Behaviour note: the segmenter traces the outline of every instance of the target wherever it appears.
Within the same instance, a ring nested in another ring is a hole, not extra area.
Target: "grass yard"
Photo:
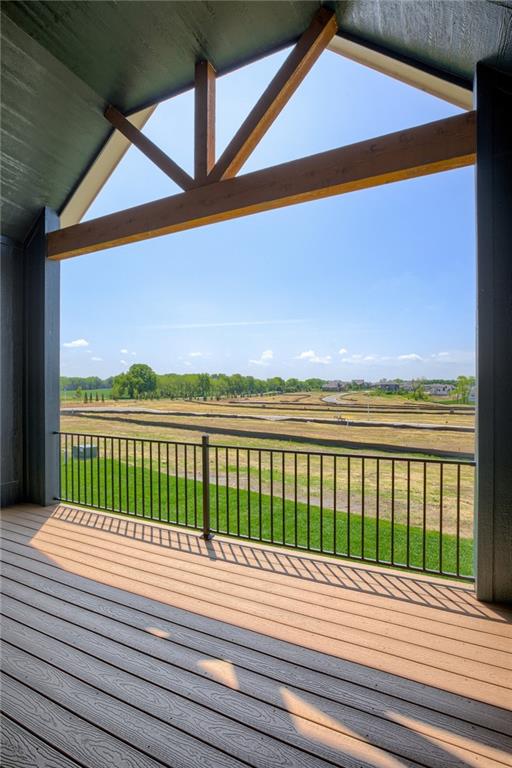
[[[228,478],[224,483],[209,484],[211,527],[216,532],[314,551],[392,563],[446,573],[459,573],[464,576],[471,576],[473,571],[473,541],[471,537],[458,538],[452,533],[440,534],[433,524],[407,526],[401,514],[399,523],[388,516],[383,519],[376,513],[361,515],[360,510],[347,514],[347,503],[338,506],[336,512],[325,504],[308,502],[282,494],[278,482],[271,493],[231,485]],[[100,457],[94,459],[61,461],[61,495],[63,499],[84,505],[195,528],[202,528],[202,482],[164,471],[135,465],[131,461]]]

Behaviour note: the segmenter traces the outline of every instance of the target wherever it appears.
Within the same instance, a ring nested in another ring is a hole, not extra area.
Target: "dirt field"
[[[397,398],[351,394],[346,406],[329,404],[324,402],[325,393],[308,393],[211,402],[168,400],[107,402],[102,404],[114,413],[97,412],[97,404],[88,405],[63,403],[61,425],[62,430],[100,434],[118,434],[174,440],[195,440],[204,432],[210,433],[212,442],[246,445],[254,441],[277,440],[281,442],[313,445],[359,452],[385,452],[389,450],[406,454],[417,451],[430,455],[471,457],[474,450],[474,431],[459,431],[461,427],[470,430],[474,427],[474,414],[471,408],[455,413],[445,407]],[[424,428],[430,424],[439,429]],[[427,404],[430,412],[424,412]]]

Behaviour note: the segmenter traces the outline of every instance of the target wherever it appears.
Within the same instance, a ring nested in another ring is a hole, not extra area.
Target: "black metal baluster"
[[[77,435],[77,467],[78,489],[78,502],[80,505],[82,496],[81,481],[81,463],[80,440],[80,435]]]
[[[88,436],[84,434],[84,451],[83,466],[84,488],[84,503],[87,507],[88,496],[87,491],[87,442]]]
[[[97,481],[97,494],[98,508],[101,508],[101,473],[100,450],[100,438],[98,435],[96,442],[97,455],[96,456]]]
[[[237,519],[237,536],[240,536],[240,472],[239,449],[237,446],[236,451],[236,497]]]
[[[395,563],[395,461],[393,458],[391,461],[391,469],[392,473],[391,480],[392,485],[391,492],[391,563]]]
[[[406,554],[406,563],[407,567],[410,567],[410,503],[411,499],[410,474],[410,468],[411,464],[410,460],[407,460],[407,531]]]
[[[153,442],[149,440],[149,489],[150,501],[149,508],[150,512],[149,517],[153,520]]]
[[[375,533],[376,543],[376,561],[379,562],[380,560],[380,548],[379,544],[380,528],[380,459],[376,458],[376,529]]]
[[[456,533],[456,575],[460,577],[460,502],[461,470],[461,466],[459,463],[457,466],[457,491],[456,489],[457,497],[457,510]]]
[[[361,467],[361,533],[361,557],[365,560],[365,459],[363,456]]]
[[[286,540],[285,533],[285,528],[286,524],[285,517],[285,490],[286,492],[285,483],[285,467],[286,469],[285,460],[285,453],[283,450],[282,457],[282,510],[282,542],[284,545]]]
[[[167,522],[170,522],[170,476],[169,453],[169,444],[167,441],[166,446],[166,504],[167,516],[166,518]]]
[[[114,511],[115,507],[115,489],[114,458],[114,439],[115,438],[111,437],[110,442],[111,464],[111,510]]]
[[[145,493],[146,480],[145,473],[145,463],[144,444],[144,440],[141,440],[141,480],[142,502],[142,516],[146,518]]]
[[[178,445],[176,442],[175,447],[175,455],[174,459],[175,471],[175,492],[176,500],[175,498],[176,506],[176,521],[179,525],[180,521],[179,514],[179,479],[178,475],[179,463],[179,458]]]
[[[274,478],[273,471],[274,473],[273,462],[273,452],[271,449],[269,453],[270,463],[270,513],[271,535],[271,542],[274,543],[274,494],[273,490],[274,482],[273,484]]]
[[[197,513],[198,509],[197,490],[198,481],[197,476],[197,452],[198,448],[194,444],[193,449],[193,465],[194,487],[194,527],[197,528]],[[209,528],[209,521],[208,526]]]
[[[119,512],[123,511],[122,510],[122,472],[121,449],[121,440],[119,437],[117,442],[118,456],[118,483],[119,505]]]
[[[137,492],[137,448],[136,441],[134,438],[133,442],[134,458],[134,513],[136,517],[138,515]]]
[[[159,441],[157,444],[158,475],[158,518],[160,522],[162,518],[162,508],[161,501],[162,503],[161,484],[161,444]]]
[[[251,468],[250,464],[251,460],[250,449],[247,449],[247,514],[247,526],[248,534],[249,538],[252,538],[252,527],[251,504]]]
[[[310,472],[310,455],[308,452],[307,457],[306,467],[307,475],[307,529],[306,544],[308,551],[310,548],[310,479],[311,481]]]
[[[323,552],[324,550],[324,499],[323,476],[323,453],[320,456],[320,551]]]
[[[347,458],[347,556],[350,557],[351,551],[351,546],[350,548],[351,540],[351,474],[351,459],[349,455]]]
[[[333,554],[336,554],[337,550],[337,456],[333,456],[333,527]]]
[[[188,458],[187,443],[183,444],[184,454],[184,469],[185,481],[184,492],[185,514],[185,525],[188,526],[189,519],[188,498]]]
[[[297,546],[298,540],[298,457],[296,451],[294,454],[294,545]]]
[[[216,481],[216,530],[219,531],[219,470],[219,465],[218,446],[215,446],[215,459]]]
[[[422,534],[423,544],[423,550],[422,569],[425,570],[426,568],[426,516],[427,502],[426,498],[427,486],[427,467],[426,462],[423,462],[423,530]]]
[[[259,537],[261,541],[263,539],[262,518],[262,453],[261,449],[258,449],[258,471],[259,479],[258,477],[259,497]]]
[[[229,456],[228,447],[225,450],[225,455],[226,471],[225,469],[226,477],[226,532],[230,534],[230,515],[229,492]]]
[[[128,439],[125,439],[125,479],[126,501],[126,513],[131,515],[130,508],[130,493],[129,470],[129,443]]]
[[[71,497],[71,501],[75,501],[75,494],[74,471],[74,465],[75,461],[74,456],[74,433],[71,436],[71,492],[72,490]]]

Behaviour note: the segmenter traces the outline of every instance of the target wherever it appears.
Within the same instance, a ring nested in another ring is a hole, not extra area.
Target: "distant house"
[[[400,389],[400,385],[396,382],[390,381],[383,379],[377,383],[377,388],[382,391],[388,393],[397,393]]]
[[[354,387],[361,387],[361,388],[365,386],[365,380],[363,379],[353,379],[351,382],[351,386]]]
[[[435,383],[425,387],[425,392],[430,395],[438,397],[441,396],[447,396],[451,394],[455,389],[454,385],[450,384],[439,383]]]
[[[346,382],[339,380],[332,380],[334,381],[329,381],[325,383],[321,388],[325,391],[342,391],[348,388]]]
[[[401,389],[406,392],[413,392],[416,386],[416,382],[410,381],[403,381],[400,386]]]

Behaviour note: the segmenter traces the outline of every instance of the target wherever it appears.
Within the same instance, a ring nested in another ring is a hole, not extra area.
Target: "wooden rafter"
[[[209,181],[213,182],[235,176],[308,73],[337,31],[336,15],[326,8],[320,8],[309,27],[303,34],[283,64],[221,156],[209,176]]]
[[[109,105],[105,111],[105,118],[158,167],[178,185],[184,190],[190,190],[194,185],[194,180],[176,163],[162,150],[149,139],[138,129],[133,125],[113,106]]]
[[[196,63],[195,76],[195,181],[199,184],[204,183],[215,162],[215,71],[209,62],[203,60]]]
[[[50,233],[47,241],[49,258],[59,260],[99,250],[289,205],[470,165],[475,162],[475,111],[460,115],[326,152],[234,178],[207,185],[182,193]]]

